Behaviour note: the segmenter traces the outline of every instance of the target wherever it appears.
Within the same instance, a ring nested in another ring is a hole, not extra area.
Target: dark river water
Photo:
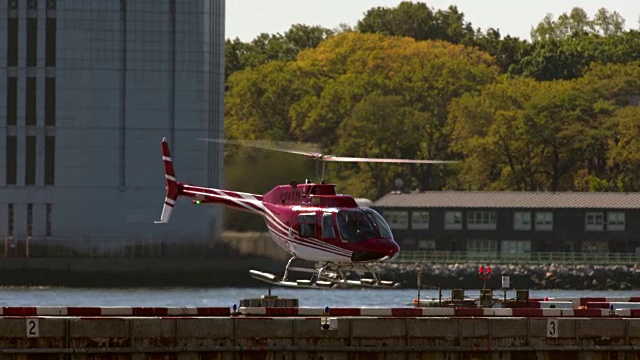
[[[268,288],[119,288],[121,289],[34,287],[0,287],[0,306],[6,307],[17,306],[127,306],[150,307],[229,307],[239,303],[240,299],[257,298],[268,293]],[[417,296],[417,289],[386,289],[382,290],[372,289],[305,289],[273,288],[270,294],[283,298],[294,298],[299,300],[299,307],[407,307]],[[605,291],[531,290],[530,298],[585,297],[623,297],[640,296],[640,291]],[[438,298],[438,290],[421,290],[421,299]],[[479,290],[466,290],[465,294],[471,297],[477,297]],[[452,290],[443,290],[443,297],[450,297]],[[508,291],[506,295],[510,298],[515,297],[515,291]],[[502,290],[495,290],[494,296],[502,296]]]

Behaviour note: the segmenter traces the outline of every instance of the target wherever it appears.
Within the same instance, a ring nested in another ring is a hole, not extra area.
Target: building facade
[[[171,224],[155,225],[164,202],[165,182],[159,142],[166,136],[172,149],[178,180],[219,188],[222,177],[222,153],[220,145],[196,140],[204,137],[221,138],[223,129],[225,0],[0,0],[0,191],[0,237],[13,239],[94,240],[158,238],[170,241],[211,241],[222,227],[217,209],[190,206],[188,200],[178,201]]]
[[[535,252],[595,252],[632,253],[640,251],[640,193],[516,192],[468,192],[443,191],[408,194],[402,193],[391,193],[374,202],[372,207],[381,212],[390,225],[396,239],[404,250],[423,250],[514,255]]]

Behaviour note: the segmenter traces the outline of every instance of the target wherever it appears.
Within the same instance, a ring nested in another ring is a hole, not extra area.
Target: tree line
[[[375,199],[397,188],[396,179],[403,179],[402,190],[431,190],[640,191],[640,31],[626,30],[621,15],[601,8],[591,18],[579,7],[556,18],[550,15],[532,28],[531,41],[502,35],[498,29],[477,30],[454,5],[444,10],[434,10],[423,3],[403,2],[392,8],[378,7],[368,10],[353,28],[343,25],[333,29],[296,24],[283,34],[262,34],[250,42],[227,39],[226,64],[225,135],[230,138],[317,143],[320,152],[352,156],[460,160],[452,165],[330,164],[329,181],[337,183],[341,192]],[[293,155],[262,155],[250,150],[229,148],[227,186],[245,190],[266,191],[281,178],[301,175],[316,176],[313,162],[294,160]],[[261,166],[261,155],[287,163],[289,174],[282,174],[285,166]],[[265,188],[255,188],[259,181]]]

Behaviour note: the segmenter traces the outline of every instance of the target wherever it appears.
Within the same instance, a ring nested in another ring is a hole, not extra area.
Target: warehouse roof
[[[617,209],[640,209],[640,193],[606,192],[530,192],[508,191],[430,191],[426,192],[405,193],[393,192],[386,195],[373,203],[371,207],[421,208],[564,208]]]

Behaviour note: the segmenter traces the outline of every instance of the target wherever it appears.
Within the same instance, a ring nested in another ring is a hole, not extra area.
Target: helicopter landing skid
[[[294,280],[285,278],[281,278],[273,274],[250,269],[250,274],[253,278],[275,285],[288,287],[328,289],[339,288],[394,288],[399,287],[400,283],[389,281],[380,280],[377,273],[371,272],[373,278],[348,279],[345,272],[341,270],[328,270],[326,265],[319,269],[315,269],[292,267],[288,267],[286,272],[291,271],[305,272],[312,273],[311,279],[302,279]]]

